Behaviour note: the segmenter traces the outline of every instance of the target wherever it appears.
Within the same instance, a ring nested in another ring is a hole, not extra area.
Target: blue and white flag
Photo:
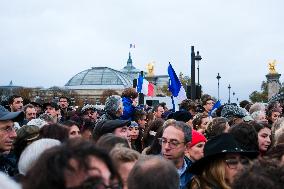
[[[168,70],[168,74],[170,78],[169,87],[170,92],[171,90],[172,95],[179,105],[184,99],[187,99],[185,90],[176,74],[170,63],[169,62]]]
[[[209,111],[209,116],[211,116],[212,112],[216,110],[214,109],[218,109],[221,105],[221,103],[219,99],[217,102],[216,101],[212,108],[210,112]]]

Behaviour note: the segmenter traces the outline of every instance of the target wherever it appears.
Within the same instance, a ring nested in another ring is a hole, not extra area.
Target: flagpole
[[[175,112],[175,104],[173,96],[171,94],[171,98],[173,107],[173,112]]]
[[[140,92],[138,95],[138,104],[140,105],[144,105],[144,94]],[[140,75],[143,77],[144,74],[142,70],[140,73]]]
[[[195,57],[194,46],[191,46],[191,98],[194,102],[196,98],[196,92],[195,77]]]

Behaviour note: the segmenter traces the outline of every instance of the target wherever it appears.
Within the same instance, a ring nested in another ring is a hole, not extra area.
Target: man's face
[[[140,119],[137,121],[140,128],[141,126],[142,130],[143,128],[144,130],[147,123],[147,120],[146,115],[141,118],[143,119]]]
[[[213,100],[209,100],[205,102],[207,103],[203,106],[206,111],[206,112],[210,112],[212,109],[214,105],[214,101]]]
[[[14,125],[13,121],[9,120],[5,121],[0,121],[0,150],[1,152],[6,151],[10,151],[12,149],[13,143],[17,136],[16,131],[15,133]]]
[[[119,117],[122,115],[123,115],[123,111],[124,109],[122,101],[119,105],[119,107],[116,113],[116,116]]]
[[[27,108],[25,114],[26,119],[29,121],[36,118],[36,112],[35,108]]]
[[[69,105],[68,100],[65,98],[61,98],[59,101],[59,105],[61,109],[66,109]]]
[[[85,119],[89,119],[94,122],[97,120],[98,115],[97,111],[95,111],[91,109],[90,110],[86,110],[84,113],[83,119],[84,118]]]
[[[23,105],[23,101],[22,97],[17,97],[19,98],[14,98],[14,100],[12,104],[10,104],[11,112],[13,112],[22,111]]]
[[[53,117],[57,116],[58,113],[56,109],[53,107],[49,105],[47,106],[46,107],[45,113],[47,113],[47,114],[52,116]]]
[[[182,160],[183,162],[184,155],[187,148],[187,145],[185,144],[184,137],[184,132],[172,126],[168,126],[164,131],[162,136],[161,143],[162,150],[162,154],[164,157],[165,158],[171,160],[176,164],[177,162]]]
[[[162,118],[162,114],[164,113],[164,108],[161,106],[160,105],[157,109],[157,112],[154,112],[156,118]]]
[[[128,127],[127,126],[123,126],[123,127],[116,128],[113,133],[115,136],[121,137],[127,139],[128,139]]]

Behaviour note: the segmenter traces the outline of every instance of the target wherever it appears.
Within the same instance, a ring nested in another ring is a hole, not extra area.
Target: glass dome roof
[[[132,80],[129,75],[126,74],[116,70],[106,67],[92,67],[91,69],[85,70],[77,74],[70,79],[65,85],[66,86],[92,86],[96,85],[107,86],[113,85],[111,86],[119,86],[128,87],[132,86]]]

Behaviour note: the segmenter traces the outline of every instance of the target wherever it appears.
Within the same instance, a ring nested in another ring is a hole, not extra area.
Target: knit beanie
[[[106,99],[105,106],[105,111],[109,113],[114,113],[118,111],[119,107],[119,106],[122,102],[122,98],[120,96],[116,95],[113,95],[111,96]]]
[[[204,135],[194,130],[192,130],[192,140],[190,146],[191,147],[192,147],[198,143],[202,142],[206,142],[207,141]]]

